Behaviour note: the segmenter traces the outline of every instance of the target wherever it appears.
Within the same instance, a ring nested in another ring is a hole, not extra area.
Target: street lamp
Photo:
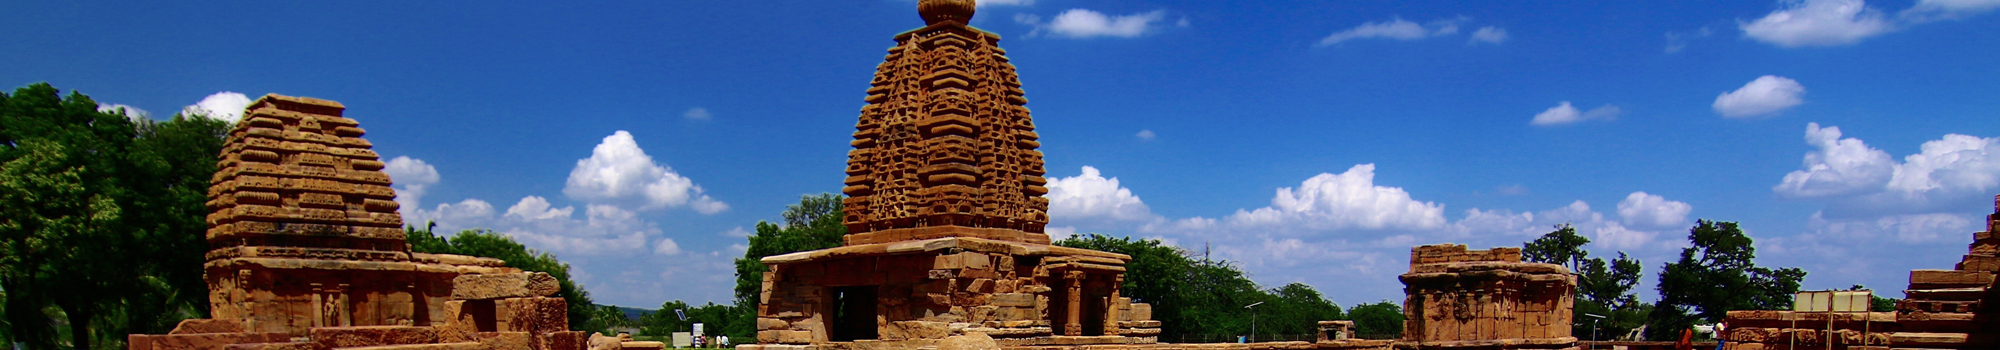
[[[1257,303],[1246,305],[1243,308],[1252,310],[1253,314],[1249,337],[1250,342],[1254,342],[1256,322],[1256,318],[1257,314],[1255,309],[1253,307],[1263,304],[1265,302],[1257,302]]]
[[[1598,321],[1606,318],[1606,316],[1588,313],[1584,313],[1584,316],[1591,317],[1593,322],[1592,341],[1599,341],[1597,336],[1598,328]],[[1592,345],[1594,348],[1595,344]]]

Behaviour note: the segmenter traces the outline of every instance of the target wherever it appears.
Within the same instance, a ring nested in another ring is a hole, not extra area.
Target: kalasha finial
[[[928,26],[947,21],[955,21],[962,24],[969,23],[975,12],[976,4],[975,0],[920,0],[918,4],[918,12]]]

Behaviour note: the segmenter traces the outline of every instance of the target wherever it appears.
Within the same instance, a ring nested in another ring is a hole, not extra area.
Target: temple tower
[[[898,35],[870,85],[854,134],[843,192],[849,196],[843,203],[849,243],[876,243],[901,239],[972,235],[1015,241],[1049,243],[1042,227],[1048,222],[1045,175],[1040,145],[1015,68],[998,44],[1000,36],[965,25],[975,11],[971,0],[920,1],[919,11],[928,26]]]
[[[899,34],[871,83],[857,123],[844,185],[846,238],[842,247],[766,257],[758,311],[758,344],[739,349],[850,346],[884,350],[934,347],[947,336],[976,333],[989,335],[1003,346],[1024,346],[1156,343],[1160,323],[1150,319],[1151,306],[1118,295],[1128,255],[1055,246],[1042,231],[1048,217],[1042,153],[1015,69],[998,45],[999,35],[965,25],[976,11],[972,0],[922,0],[917,9],[927,26]]]

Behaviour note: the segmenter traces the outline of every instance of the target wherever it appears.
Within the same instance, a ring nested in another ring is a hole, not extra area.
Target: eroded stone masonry
[[[1400,276],[1406,291],[1404,336],[1396,347],[1422,349],[1554,349],[1574,347],[1578,340],[1571,335],[1576,276],[1563,266],[1552,264],[1523,262],[1520,248],[1495,248],[1487,250],[1467,250],[1465,245],[1441,244],[1412,248],[1411,271]]]
[[[2000,196],[1996,196],[1994,214],[1988,216],[1988,226],[1985,231],[1974,233],[1968,251],[1952,270],[1912,270],[1905,299],[1897,303],[1895,312],[1739,311],[1728,312],[1726,323],[1731,326],[1725,333],[1731,350],[1805,349],[2000,349],[2000,304],[2000,287],[1996,287],[1996,275],[2000,270],[2000,208]]]
[[[209,250],[205,265],[212,319],[185,320],[168,335],[129,335],[128,346],[134,350],[171,350],[252,349],[323,350],[365,347],[376,349],[514,349],[557,350],[584,349],[587,340],[583,332],[568,331],[566,301],[549,296],[559,292],[558,282],[548,275],[505,267],[501,260],[454,255],[414,253],[408,250],[389,177],[380,171],[384,166],[355,120],[343,116],[344,106],[334,101],[271,94],[254,101],[229,134],[209,192]]]

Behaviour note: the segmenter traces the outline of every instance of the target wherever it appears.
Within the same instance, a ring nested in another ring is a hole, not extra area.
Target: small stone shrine
[[[1150,306],[1118,295],[1128,255],[1054,246],[1043,230],[1048,202],[1039,144],[1015,70],[997,44],[1000,36],[966,25],[976,8],[971,0],[923,0],[917,6],[927,26],[900,34],[871,83],[857,124],[847,174],[844,224],[850,229],[842,247],[767,257],[758,311],[758,343],[843,346],[874,349],[913,349],[936,346],[948,336],[979,333],[1004,346],[1155,343],[1160,322],[1150,320]]]
[[[380,171],[384,166],[354,119],[343,117],[344,106],[334,101],[271,94],[252,102],[227,138],[209,193],[209,250],[205,267],[212,318],[185,320],[167,335],[129,335],[128,348],[134,350],[324,350],[365,347],[381,350],[408,349],[496,349],[583,350],[586,334],[567,330],[567,306],[563,298],[547,297],[560,291],[558,281],[546,274],[505,267],[501,260],[454,255],[409,252],[389,177]]]
[[[1578,340],[1571,335],[1576,276],[1563,266],[1543,263],[1522,262],[1520,248],[1495,248],[1488,250],[1467,250],[1465,245],[1439,244],[1412,248],[1411,271],[1399,277],[1406,286],[1404,337],[1395,346],[1400,349],[1555,349],[1575,347]]]
[[[2000,274],[2000,214],[2000,196],[1995,197],[1994,214],[1987,216],[1988,225],[1985,231],[1974,233],[1968,251],[1952,270],[1915,270],[1911,272],[1909,286],[1904,292],[1908,298],[1897,302],[1894,312],[1835,312],[1811,310],[1776,311],[1730,311],[1726,315],[1728,348],[1734,350],[1805,349],[2000,349],[2000,304],[2000,286],[1996,286],[1996,274]],[[1865,306],[1848,307],[1862,311]]]

